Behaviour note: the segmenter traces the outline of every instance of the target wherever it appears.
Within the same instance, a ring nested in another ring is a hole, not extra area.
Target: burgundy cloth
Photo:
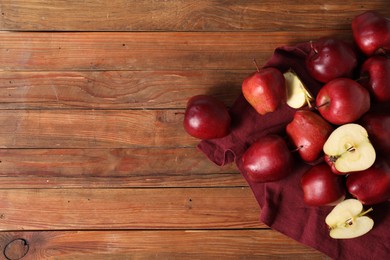
[[[374,228],[368,233],[358,238],[341,240],[336,240],[329,237],[328,229],[325,223],[325,217],[331,211],[332,207],[311,207],[304,204],[300,181],[301,175],[312,166],[302,162],[296,158],[294,167],[288,177],[280,181],[265,183],[256,183],[247,178],[246,173],[242,170],[241,157],[250,144],[260,137],[270,133],[276,133],[285,137],[285,125],[292,120],[295,110],[284,105],[274,112],[261,116],[248,104],[241,94],[230,109],[232,120],[232,132],[224,138],[200,141],[198,148],[213,162],[221,166],[225,164],[235,162],[239,170],[250,186],[257,201],[261,208],[260,220],[271,228],[284,234],[304,244],[320,251],[334,259],[390,259],[390,201],[373,206],[374,211],[370,215],[375,220]],[[304,59],[308,52],[310,47],[308,43],[304,43],[297,45],[277,48],[274,53],[265,65],[275,67],[284,72],[291,68],[298,74],[305,85],[309,88],[313,95],[317,94],[321,84],[312,79],[307,73],[304,64]]]

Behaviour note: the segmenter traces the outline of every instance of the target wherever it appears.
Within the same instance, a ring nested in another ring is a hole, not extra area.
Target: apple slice
[[[298,109],[306,105],[306,104],[310,107],[311,107],[311,103],[314,99],[310,92],[309,92],[295,72],[291,70],[289,70],[283,74],[285,81],[287,93],[287,105],[288,105],[293,108]]]
[[[329,226],[330,232],[330,237],[337,239],[348,239],[358,237],[363,235],[370,231],[373,228],[374,222],[369,216],[365,216],[368,212],[372,211],[372,208],[363,212],[363,206],[361,202],[355,199],[348,199],[343,201],[336,205],[330,213],[326,216],[325,223]]]
[[[344,174],[351,172],[366,170],[374,164],[376,157],[376,152],[368,137],[368,134],[365,128],[358,124],[354,123],[350,123],[337,127],[330,135],[323,146],[323,150],[327,157],[330,164],[334,163],[334,167],[339,173]]]

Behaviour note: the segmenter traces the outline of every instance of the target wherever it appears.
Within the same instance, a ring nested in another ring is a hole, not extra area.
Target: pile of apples
[[[295,72],[290,70],[284,72],[272,67],[259,68],[242,82],[242,93],[250,105],[261,115],[274,112],[282,105],[286,104],[296,110],[292,121],[287,124],[285,130],[287,138],[275,134],[264,136],[253,143],[242,156],[243,169],[253,182],[270,182],[280,180],[290,175],[296,153],[302,161],[311,165],[310,169],[302,175],[301,186],[303,193],[303,201],[310,206],[335,206],[325,220],[330,229],[330,236],[337,239],[358,237],[370,231],[375,223],[366,214],[373,209],[364,210],[363,205],[374,205],[390,200],[390,111],[372,111],[373,105],[390,103],[390,20],[373,11],[368,11],[354,17],[352,21],[352,31],[354,45],[333,37],[324,37],[310,43],[311,49],[305,60],[306,71],[322,85],[315,98],[309,91]],[[188,103],[184,119],[184,128],[190,135],[202,139],[220,138],[229,134],[231,121],[228,111],[222,102],[210,96],[200,95],[191,98]]]

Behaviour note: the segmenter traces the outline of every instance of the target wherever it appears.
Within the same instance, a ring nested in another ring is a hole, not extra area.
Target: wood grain
[[[293,32],[189,32],[140,32],[136,33],[116,32],[65,32],[61,33],[53,32],[0,32],[0,70],[46,70],[50,71],[61,70],[179,70],[254,70],[253,60],[255,58],[260,66],[270,58],[275,48],[286,45],[294,45],[298,43],[312,40],[324,36],[333,35],[341,39],[352,40],[350,30],[315,30],[317,31]]]
[[[212,187],[247,186],[246,182],[239,173],[234,164],[219,167],[207,160],[203,153],[191,147],[192,148],[145,148],[123,149],[0,149],[0,188],[6,189],[31,188],[74,188],[157,187]]]
[[[176,1],[120,0],[102,1],[86,0],[82,1],[72,0],[64,1],[52,0],[48,1],[32,0],[28,1],[14,0],[2,0],[0,6],[1,11],[0,24],[0,30],[23,30],[46,31],[52,30],[67,31],[193,31],[282,31],[297,31],[311,29],[349,29],[352,17],[368,9],[373,9],[381,11],[386,15],[390,15],[387,0],[378,0],[366,1],[362,0],[341,2],[337,0],[319,1],[307,1],[287,0],[280,2],[269,0],[259,2],[255,0],[245,1],[224,0],[217,1],[199,0],[195,2],[191,1]]]
[[[223,101],[229,107],[240,94],[242,81],[253,70],[247,71],[228,70],[228,71],[219,70],[183,71],[86,71],[26,72],[6,71],[0,72],[0,109],[44,109],[59,108],[63,109],[82,108],[104,109],[157,108],[161,109],[184,108],[189,98],[199,94],[209,94]]]
[[[22,238],[29,248],[25,259],[32,259],[36,260],[45,259],[105,259],[174,259],[249,259],[308,259],[312,260],[329,259],[325,256],[279,233],[268,230],[238,230],[233,232],[225,230],[203,230],[189,231],[185,230],[169,231],[69,231],[49,232],[0,232],[0,250]]]
[[[182,124],[184,110],[3,110],[0,114],[0,148],[120,148],[143,147],[194,147],[200,141],[186,134]]]
[[[357,1],[251,0],[240,1],[117,0],[104,1],[82,0],[1,0],[0,8],[0,259],[114,259],[327,259],[324,255],[268,228],[259,219],[261,211],[250,188],[233,164],[220,168],[211,163],[196,147],[199,141],[185,133],[182,124],[184,108],[189,97],[199,94],[210,94],[221,100],[230,107],[239,94],[242,80],[254,70],[253,59],[261,66],[270,58],[275,48],[317,39],[323,36],[332,36],[351,41],[351,18],[365,10],[374,9],[390,18],[389,2],[385,0]]]
[[[259,223],[259,207],[249,187],[238,187],[236,188],[183,188],[117,189],[8,189],[0,190],[0,230],[47,230],[120,229],[215,229],[227,228],[231,229],[264,227],[264,224]]]

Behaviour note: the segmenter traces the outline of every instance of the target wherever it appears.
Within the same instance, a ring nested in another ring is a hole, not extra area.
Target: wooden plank
[[[238,187],[236,188],[174,188],[168,189],[164,188],[138,189],[6,189],[0,190],[0,207],[1,223],[0,230],[49,230],[112,229],[218,229],[225,228],[236,229],[265,227],[259,221],[259,207],[249,187]]]
[[[329,259],[324,255],[293,240],[279,233],[269,230],[238,230],[233,232],[226,230],[217,230],[177,231],[168,230],[164,231],[73,231],[51,232],[0,232],[0,248],[3,253],[7,252],[9,256],[20,256],[25,254],[26,259],[94,259],[171,259],[277,259]],[[9,250],[13,245],[14,251]]]
[[[0,114],[0,148],[120,148],[143,147],[184,147],[189,146],[194,147],[200,141],[186,134],[182,124],[184,115],[182,110],[3,110]]]
[[[116,70],[205,70],[209,69],[220,70],[254,70],[253,60],[255,57],[260,65],[269,59],[276,47],[308,41],[324,36],[333,35],[342,39],[351,39],[351,30],[318,30],[316,31],[292,32],[194,32],[188,33],[166,32],[141,32],[137,33],[115,32],[94,32],[84,33],[70,32],[66,33],[46,32],[0,32],[0,70]]]
[[[0,149],[0,188],[82,188],[115,187],[194,187],[247,186],[245,180],[239,173],[234,164],[219,167],[207,160],[204,154],[194,148],[136,148],[134,149],[12,149]]]
[[[4,71],[0,73],[0,109],[10,109],[73,108],[118,109],[141,108],[184,108],[190,96],[201,94],[209,94],[221,100],[227,105],[231,105],[241,92],[241,86],[243,79],[252,71],[235,71],[204,70],[200,71],[100,71],[90,72],[86,71],[26,72]]]
[[[350,2],[343,2],[336,0],[306,2],[308,1],[287,0],[276,3],[270,0],[259,2],[255,0],[247,1],[217,1],[199,0],[195,2],[185,1],[112,0],[108,2],[89,0],[79,1],[75,0],[61,1],[53,0],[49,1],[31,0],[27,1],[17,0],[2,0],[0,6],[1,11],[0,24],[0,30],[41,30],[99,31],[103,30],[124,31],[227,31],[233,30],[246,31],[256,30],[261,31],[280,30],[293,31],[310,29],[339,28],[348,29],[352,17],[368,9],[376,9],[389,16],[390,12],[387,1],[375,0],[369,1],[361,0]]]

